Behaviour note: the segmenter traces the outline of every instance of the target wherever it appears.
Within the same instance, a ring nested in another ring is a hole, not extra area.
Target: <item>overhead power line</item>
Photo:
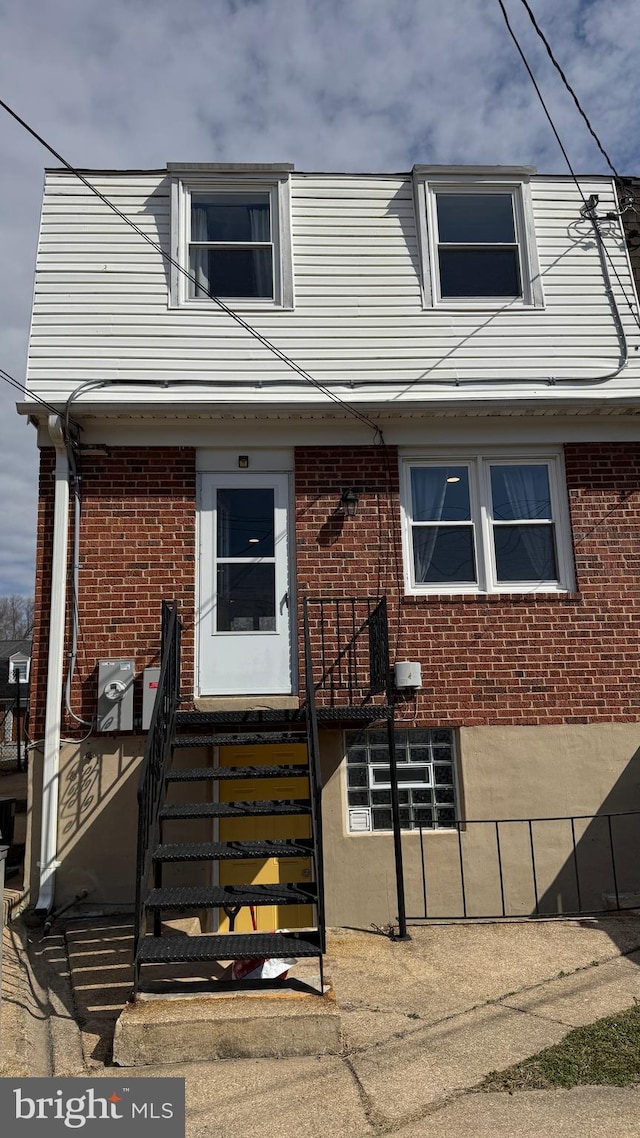
[[[382,441],[382,433],[378,424],[316,379],[312,375],[213,293],[207,289],[207,295],[221,310],[281,361],[317,390],[374,431],[376,437]],[[200,289],[203,288],[192,274],[146,232],[124,213],[88,180],[78,169],[73,166],[59,153],[32,127],[14,110],[0,98],[0,106],[70,172],[76,177],[111,210],[162,256],[164,260]]]
[[[565,87],[572,97],[577,109],[584,121],[589,131],[610,169],[618,181],[622,182],[621,177],[599,138],[579,100],[563,69],[556,58],[548,40],[541,28],[527,0],[520,0],[526,11],[537,34],[544,46],[551,62],[558,73]]]
[[[640,329],[640,318],[625,290],[616,267],[604,242],[593,207],[589,204],[547,105],[534,74],[510,22],[503,0],[498,1],[507,29],[528,74],[550,126],[565,160],[570,173],[583,203],[584,215],[591,221],[598,244],[610,266],[633,319]],[[617,314],[617,306],[613,297],[614,306]]]
[[[23,384],[0,366],[0,379],[19,392],[24,397],[27,393]],[[28,394],[38,403],[55,415],[60,415],[60,408],[54,406],[34,393],[30,392]]]

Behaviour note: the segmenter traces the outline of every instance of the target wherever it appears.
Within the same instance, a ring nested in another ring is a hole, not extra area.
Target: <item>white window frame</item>
[[[21,653],[17,653],[9,658],[9,682],[15,683],[14,674],[16,666],[24,666],[24,676],[20,674],[18,682],[21,684],[29,684],[31,658]]]
[[[481,168],[464,174],[452,172],[436,172],[430,167],[414,167],[415,198],[423,266],[422,279],[424,307],[455,310],[516,310],[545,307],[535,236],[534,218],[529,177],[533,170],[529,168],[504,168],[502,172]],[[468,194],[510,194],[512,199],[516,242],[519,250],[522,295],[513,298],[489,297],[443,298],[440,293],[438,224],[436,197],[437,193]]]
[[[571,530],[563,456],[561,448],[535,450],[501,451],[495,448],[462,451],[451,448],[445,452],[419,453],[403,453],[400,457],[400,478],[405,590],[408,595],[561,593],[572,592],[575,588]],[[477,573],[477,583],[416,583],[412,534],[411,468],[418,466],[444,466],[466,466],[469,471],[471,522],[460,523],[473,526]],[[554,581],[499,582],[497,578],[494,543],[490,473],[491,465],[544,465],[548,470],[552,518],[554,527],[558,578]]]
[[[215,170],[210,173],[201,168],[180,173],[169,163],[169,170],[172,174],[171,193],[171,253],[173,260],[189,272],[190,264],[191,195],[209,193],[239,194],[249,192],[268,193],[270,202],[271,241],[273,253],[273,297],[221,297],[224,303],[235,310],[256,311],[294,308],[291,231],[290,169],[234,173],[225,173]],[[171,265],[170,284],[170,307],[197,309],[217,308],[216,302],[208,297],[201,298],[189,296],[189,279],[175,265]]]
[[[439,810],[453,811],[454,819],[460,819],[462,797],[457,733],[454,728],[396,728],[400,749],[412,741],[410,737],[414,730],[428,731],[430,738],[425,741],[413,740],[415,746],[428,747],[431,758],[415,761],[398,761],[398,772],[405,772],[413,767],[426,768],[429,773],[429,780],[398,780],[398,790],[424,789],[431,792],[431,802],[424,807],[432,811],[433,825],[423,825],[423,834],[456,833],[458,826],[458,821],[440,820]],[[370,793],[377,790],[390,791],[391,781],[375,782],[373,776],[375,769],[389,768],[389,759],[376,761],[375,743],[367,742],[365,729],[362,733],[362,739],[352,745],[367,750],[367,762],[356,764],[367,768],[367,786],[350,788],[348,774],[350,767],[348,760],[349,745],[346,732],[344,738],[344,798],[346,810],[346,828],[349,835],[367,834],[372,836],[389,834],[391,829],[373,828],[373,812],[377,809],[390,809],[390,806],[378,807],[372,801],[367,805],[349,805],[349,789]],[[439,745],[434,737],[437,730],[446,730],[450,736],[450,759],[440,759],[433,754],[433,749]],[[452,782],[438,782],[435,777],[435,767],[444,763],[452,765]],[[445,788],[453,792],[452,801],[438,801],[438,788]],[[403,835],[420,834],[419,823],[412,826],[401,826]],[[400,810],[408,809],[401,803]]]

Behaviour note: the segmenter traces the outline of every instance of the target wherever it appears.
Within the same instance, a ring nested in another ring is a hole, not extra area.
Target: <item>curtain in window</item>
[[[447,493],[446,468],[414,468],[412,472],[412,500],[414,520],[427,520],[435,522],[442,520]],[[439,530],[436,526],[420,527],[420,541],[414,541],[415,575],[416,581],[426,581],[433,557]]]
[[[256,285],[256,296],[270,296],[272,291],[272,281],[271,266],[263,250],[253,250],[253,263]],[[248,208],[251,238],[253,241],[270,242],[270,210],[263,208]]]
[[[210,295],[209,273],[208,274],[209,254],[207,248],[202,248],[195,251],[193,262],[192,272],[196,279],[195,296],[201,297]],[[194,202],[192,206],[191,217],[191,240],[195,242],[206,241],[208,236],[207,209],[206,203],[201,205]]]
[[[251,256],[255,287],[249,294],[261,297],[272,295],[272,274],[271,259],[264,249],[254,249]],[[209,274],[210,251],[207,247],[194,250],[193,263],[193,274],[196,280],[195,297],[205,297],[210,295],[213,290]],[[250,241],[270,243],[270,210],[263,205],[253,207],[245,206],[249,221]],[[200,204],[193,202],[191,217],[191,241],[196,242],[207,242],[209,237],[208,226],[208,203]]]
[[[551,509],[548,486],[548,474],[545,467],[508,465],[497,468],[506,500],[496,513],[495,490],[494,495],[494,518],[516,522],[526,519],[551,519]],[[550,557],[553,561],[553,553],[550,549],[550,537],[553,526],[521,525],[517,527],[519,538],[533,570],[533,579],[544,580],[550,579]]]

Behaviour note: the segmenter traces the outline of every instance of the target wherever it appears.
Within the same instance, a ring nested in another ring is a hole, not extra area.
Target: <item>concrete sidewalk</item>
[[[491,925],[450,925],[413,929],[410,943],[392,943],[386,938],[362,931],[334,930],[329,939],[328,961],[342,1018],[343,1054],[318,1058],[230,1060],[117,1069],[119,1076],[176,1075],[187,1079],[188,1138],[253,1138],[267,1131],[276,1138],[324,1138],[395,1133],[402,1136],[491,1135],[637,1135],[636,1090],[580,1087],[573,1091],[530,1091],[514,1094],[470,1093],[489,1072],[508,1066],[561,1039],[572,1027],[621,1010],[640,1000],[640,916],[632,914],[598,920]],[[38,976],[47,975],[51,1013],[48,1025],[51,1068],[56,1074],[114,1074],[105,1064],[109,1036],[128,981],[129,930],[123,922],[85,921],[82,928],[91,932],[89,955],[77,957],[80,921],[66,926],[73,968],[69,971],[64,937],[60,930],[44,940],[33,932],[30,950]],[[102,972],[90,962],[110,960]],[[81,1033],[73,1026],[76,1017],[83,1020]]]

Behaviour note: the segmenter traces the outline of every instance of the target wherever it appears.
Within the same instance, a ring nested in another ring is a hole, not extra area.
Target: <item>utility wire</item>
[[[60,408],[49,403],[34,393],[27,391],[23,384],[0,366],[0,378],[10,386],[17,390],[24,396],[28,395],[45,408],[57,416],[60,414]]]
[[[165,261],[171,265],[199,289],[203,288],[193,275],[177,261],[157,242],[92,184],[78,169],[74,167],[4,101],[0,98],[0,106],[31,135],[71,173],[76,177],[111,210],[118,216],[163,257]],[[373,430],[377,438],[381,435],[378,424],[317,380],[219,298],[207,289],[207,295],[220,309],[280,360],[323,394]]]
[[[526,11],[537,34],[544,45],[549,58],[559,75],[565,87],[572,97],[576,107],[607,164],[617,180],[622,184],[622,179],[611,159],[601,142],[566,75],[555,56],[548,40],[537,21],[535,16],[527,0],[520,0]]]
[[[589,205],[561,138],[550,113],[530,65],[511,25],[503,0],[497,0],[508,31],[529,76],[550,126],[566,162],[568,168],[582,200],[586,216],[591,220],[596,238],[607,259],[626,302],[632,317],[640,329],[640,318],[628,296],[620,279],[617,269],[605,244],[593,209]]]

